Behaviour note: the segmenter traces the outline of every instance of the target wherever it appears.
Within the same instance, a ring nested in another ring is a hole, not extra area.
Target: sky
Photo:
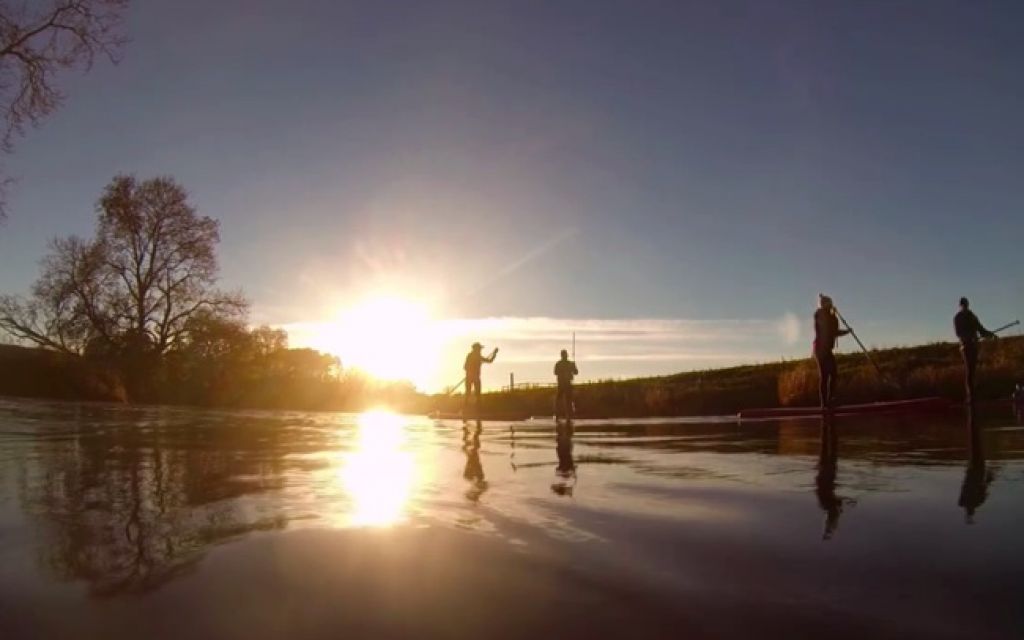
[[[582,379],[643,375],[807,356],[816,294],[827,291],[869,346],[886,346],[949,339],[957,298],[966,294],[984,323],[996,326],[1024,315],[1024,122],[1024,5],[1008,2],[374,2],[223,0],[217,2],[137,0],[129,13],[124,61],[59,78],[68,98],[61,110],[19,141],[4,170],[16,178],[0,237],[0,293],[26,292],[50,237],[91,233],[98,194],[115,174],[173,175],[187,188],[198,211],[221,221],[221,286],[245,290],[252,302],[252,321],[287,328],[295,346],[333,346],[351,308],[380,295],[416,300],[446,339],[436,346],[441,367],[417,381],[423,388],[457,382],[465,349],[475,338],[502,350],[483,383],[550,380],[552,363],[574,330]],[[393,345],[419,357],[408,320],[388,323]]]

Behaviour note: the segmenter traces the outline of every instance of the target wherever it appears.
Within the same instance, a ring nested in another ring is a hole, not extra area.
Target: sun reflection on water
[[[401,522],[405,517],[416,476],[416,465],[413,453],[406,449],[408,435],[403,417],[387,411],[375,410],[359,415],[357,437],[352,450],[344,456],[343,464],[338,473],[340,481],[351,502],[350,512],[347,519],[350,525],[360,526],[385,527]]]

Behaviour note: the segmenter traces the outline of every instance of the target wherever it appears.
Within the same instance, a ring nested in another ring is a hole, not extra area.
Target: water
[[[1024,634],[1024,429],[1000,414],[977,420],[975,442],[961,413],[915,420],[904,418],[842,418],[828,429],[816,420],[748,423],[579,423],[571,437],[543,423],[483,424],[482,429],[382,413],[365,415],[210,411],[0,401],[0,633],[3,637],[416,638],[527,637],[539,634],[573,637],[843,637],[1014,638]]]

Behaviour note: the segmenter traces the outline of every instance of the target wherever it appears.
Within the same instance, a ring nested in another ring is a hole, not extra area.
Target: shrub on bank
[[[66,400],[80,400],[126,402],[127,396],[124,385],[119,376],[112,370],[92,364],[77,356],[39,349],[8,345],[0,345],[0,395],[23,397],[43,397]]]
[[[938,396],[960,401],[965,397],[963,365],[958,347],[950,343],[939,343],[917,347],[872,351],[872,357],[885,375],[884,380],[862,354],[852,353],[838,356],[839,371],[836,395],[840,402],[853,403]],[[1016,382],[1024,381],[1024,338],[1016,337],[982,343],[976,380],[976,393],[979,398],[988,399],[1006,398],[1011,394]],[[818,378],[816,366],[812,358],[794,364],[780,375],[778,381],[778,400],[781,406],[812,405],[818,403]]]
[[[662,377],[598,382],[577,385],[576,393],[577,412],[580,417],[699,415],[730,414],[745,408],[784,406],[815,406],[818,402],[818,374],[813,358],[799,360],[676,374]],[[957,346],[951,343],[935,343],[916,347],[872,351],[872,357],[884,374],[884,380],[873,365],[859,352],[839,354],[837,358],[839,373],[836,394],[840,402],[857,403],[939,396],[959,401],[964,397],[962,364]],[[1016,381],[1024,381],[1024,336],[983,343],[976,387],[977,397],[984,399],[1008,398]],[[520,389],[484,395],[484,413],[512,415],[552,415],[555,389]],[[429,404],[441,411],[458,412],[462,405],[462,394],[435,396]]]

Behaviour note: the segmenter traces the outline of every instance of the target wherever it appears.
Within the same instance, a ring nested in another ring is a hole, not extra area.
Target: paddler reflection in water
[[[958,504],[964,511],[964,519],[966,524],[974,524],[974,516],[976,511],[986,500],[988,496],[988,488],[994,478],[994,474],[987,469],[981,436],[981,430],[974,418],[974,412],[972,408],[968,408],[967,414],[969,438],[968,462],[960,492]]]
[[[480,457],[480,437],[482,430],[482,421],[477,420],[474,428],[467,426],[463,428],[463,450],[466,454],[466,462],[463,473],[463,478],[471,483],[465,494],[466,498],[473,502],[478,502],[488,488],[488,484],[485,478],[484,471]]]
[[[819,377],[819,391],[820,405],[822,409],[834,407],[834,395],[837,382],[837,364],[833,353],[838,337],[849,334],[849,330],[840,330],[839,321],[832,299],[827,295],[819,294],[819,307],[814,314],[814,324],[815,336],[813,344],[813,353],[818,367]]]
[[[822,417],[820,450],[816,478],[816,494],[819,505],[825,513],[825,521],[822,536],[822,540],[829,540],[838,527],[839,519],[846,504],[856,504],[853,499],[843,497],[836,494],[836,483],[838,459],[838,441],[836,431],[831,416]]]
[[[571,424],[564,424],[556,427],[556,451],[558,462],[555,473],[557,479],[551,486],[552,493],[562,496],[572,496],[576,482],[576,466],[573,455],[573,428]]]
[[[499,349],[494,349],[489,357],[483,356],[482,351],[483,347],[478,341],[471,346],[471,351],[467,355],[464,363],[465,379],[465,391],[463,409],[463,417],[467,417],[468,406],[471,395],[475,395],[477,416],[480,412],[481,386],[481,371],[483,363],[493,363]]]

